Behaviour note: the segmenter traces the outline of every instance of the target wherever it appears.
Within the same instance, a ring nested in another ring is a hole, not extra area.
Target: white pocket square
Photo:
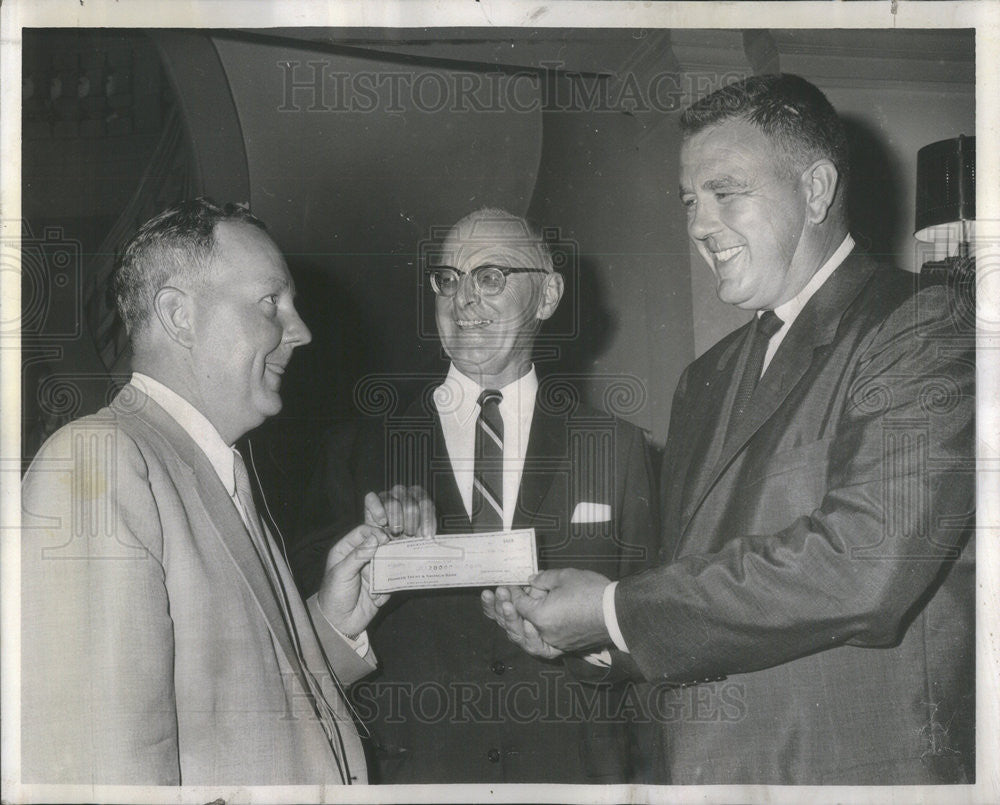
[[[579,502],[575,508],[571,520],[571,524],[606,522],[611,520],[611,507],[607,504],[591,502]]]

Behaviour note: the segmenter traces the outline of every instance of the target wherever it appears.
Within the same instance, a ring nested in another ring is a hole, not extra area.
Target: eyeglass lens
[[[478,291],[484,295],[491,296],[501,293],[505,287],[506,279],[503,272],[498,268],[491,266],[479,266],[471,271],[471,280]],[[461,276],[456,270],[449,268],[442,268],[431,271],[432,287],[441,296],[454,296],[459,287]]]

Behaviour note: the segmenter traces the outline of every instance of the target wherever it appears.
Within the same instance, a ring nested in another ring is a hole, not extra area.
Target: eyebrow
[[[750,185],[746,180],[737,178],[730,175],[724,175],[719,177],[708,179],[701,186],[703,190],[710,192],[721,190],[746,188]],[[690,188],[682,185],[678,189],[680,196],[693,192]]]
[[[280,292],[290,288],[294,296],[295,290],[293,282],[287,277],[276,274],[272,276],[264,278],[255,284],[258,290],[276,291]]]
[[[748,186],[748,182],[742,179],[739,179],[730,175],[726,175],[714,179],[710,179],[703,183],[703,189],[710,191],[722,189],[740,188]]]

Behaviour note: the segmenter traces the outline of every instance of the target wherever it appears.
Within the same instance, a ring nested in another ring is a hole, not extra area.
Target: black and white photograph
[[[999,797],[998,619],[1000,250],[998,181],[1000,4],[981,2],[343,2],[18,0],[3,3],[0,257],[3,802],[921,802],[994,803]]]

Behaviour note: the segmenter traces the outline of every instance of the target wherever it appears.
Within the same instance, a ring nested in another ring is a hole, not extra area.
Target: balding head
[[[524,375],[530,369],[532,346],[541,321],[550,317],[557,307],[563,293],[563,279],[554,269],[551,254],[541,234],[525,220],[500,209],[485,208],[466,216],[453,226],[433,262],[439,266],[448,266],[457,272],[457,289],[439,288],[445,292],[455,290],[452,296],[439,294],[436,299],[436,317],[439,334],[446,352],[459,370],[485,387],[500,388]],[[500,271],[481,272],[476,278],[469,273],[489,265]],[[482,280],[492,279],[502,286],[502,291],[491,293],[496,288]]]

